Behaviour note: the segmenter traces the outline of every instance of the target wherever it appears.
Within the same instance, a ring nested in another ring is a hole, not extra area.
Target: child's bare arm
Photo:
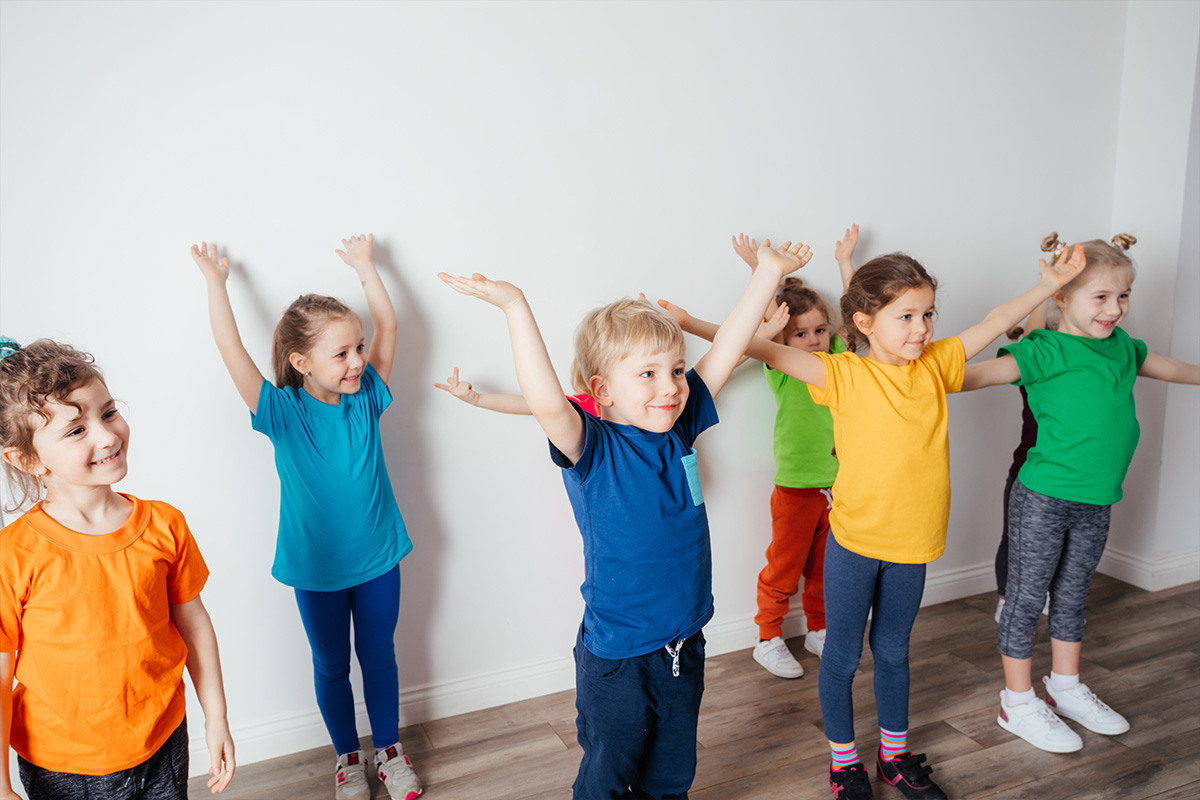
[[[966,359],[971,359],[998,337],[1006,332],[1031,313],[1042,303],[1051,297],[1082,270],[1086,264],[1082,245],[1075,245],[1069,259],[1061,256],[1053,265],[1048,265],[1043,258],[1039,263],[1042,279],[1036,286],[1019,296],[993,309],[982,322],[958,335],[964,347]]]
[[[1020,369],[1014,357],[1010,355],[1005,355],[994,359],[976,364],[966,364],[963,383],[960,391],[968,391],[998,385],[1010,384],[1020,379]]]
[[[203,710],[205,719],[206,742],[211,756],[210,778],[207,784],[212,794],[222,792],[232,779],[235,769],[234,746],[227,721],[226,704],[217,640],[210,617],[199,596],[187,602],[170,606],[170,618],[186,644],[188,652],[186,667]]]
[[[0,741],[0,793],[0,800],[21,800],[13,790],[9,768],[9,746],[12,712],[12,694],[15,654],[0,652]]]
[[[199,246],[193,245],[191,249],[192,256],[205,278],[207,288],[210,322],[215,342],[236,388],[251,412],[256,412],[263,377],[242,343],[227,291],[229,265],[227,257],[219,257],[215,243],[210,252],[208,244],[204,242]]]
[[[479,298],[500,308],[504,313],[508,324],[518,382],[531,412],[551,442],[574,464],[583,452],[584,437],[583,422],[563,392],[531,309],[522,291],[508,282],[489,280],[477,272],[471,277],[454,277],[440,272],[438,277],[457,292]]]
[[[732,238],[733,246],[735,251],[750,268],[752,272],[757,269],[758,263],[757,252],[759,245],[755,239],[747,237],[744,233],[740,233]],[[773,294],[767,306],[765,317],[771,317],[777,309],[777,304]],[[769,238],[763,244],[770,247]]]
[[[342,244],[347,249],[335,251],[342,261],[353,269],[363,287],[374,332],[369,346],[367,359],[385,384],[389,381],[395,353],[398,324],[396,313],[386,289],[373,262],[371,250],[373,241],[373,233],[342,239]]]
[[[1200,366],[1169,357],[1160,356],[1149,352],[1137,375],[1174,383],[1189,384],[1195,385],[1200,384]]]
[[[694,317],[680,307],[660,298],[658,305],[667,311],[667,313],[679,322],[684,331],[711,342],[720,328],[717,324]],[[786,303],[778,306],[770,318],[760,323],[754,336],[770,341],[776,339],[786,326],[790,316]],[[739,361],[739,365],[750,356],[744,354]]]
[[[459,371],[456,366],[445,384],[435,382],[433,386],[446,392],[468,404],[484,409],[506,414],[527,416],[531,414],[528,404],[522,395],[495,393],[480,393],[474,390],[471,383],[459,379]]]
[[[712,396],[716,397],[726,382],[734,367],[738,364],[763,317],[763,310],[773,295],[782,277],[800,268],[812,258],[807,245],[787,243],[773,250],[764,240],[757,253],[758,262],[748,287],[724,321],[714,337],[712,348],[695,364],[695,371],[704,381]]]
[[[843,292],[847,291],[855,271],[852,260],[859,236],[859,225],[855,224],[846,230],[843,239],[837,241],[835,248],[835,258],[838,264],[843,284]]]

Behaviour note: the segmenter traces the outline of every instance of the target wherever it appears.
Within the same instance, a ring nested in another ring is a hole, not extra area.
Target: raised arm
[[[394,358],[398,325],[396,314],[387,291],[373,262],[371,253],[373,233],[342,239],[342,244],[347,249],[335,251],[342,261],[353,269],[363,287],[374,332],[368,351],[368,360],[385,384],[389,381]]]
[[[584,437],[583,422],[563,392],[531,309],[522,291],[508,282],[489,280],[477,272],[470,278],[439,273],[438,277],[457,292],[479,298],[502,309],[508,324],[516,372],[521,391],[533,415],[551,442],[574,464],[583,452]]]
[[[226,702],[216,635],[210,618],[199,596],[187,602],[170,606],[170,618],[185,642],[188,652],[186,666],[204,714],[206,743],[211,756],[210,776],[207,785],[212,793],[222,792],[232,779],[235,769],[234,746],[227,721]]]
[[[695,365],[695,371],[702,378],[713,397],[717,396],[734,368],[740,361],[763,318],[763,310],[771,299],[782,277],[800,268],[812,258],[807,245],[787,243],[773,250],[765,240],[757,252],[758,265],[754,270],[750,283],[715,335],[712,347]]]
[[[216,244],[211,250],[205,241],[200,246],[192,245],[191,253],[206,282],[209,308],[210,323],[215,341],[224,363],[239,393],[252,413],[257,411],[259,395],[264,378],[242,343],[227,291],[227,281],[229,273],[228,257],[218,257]]]
[[[996,385],[1010,384],[1020,379],[1020,370],[1015,358],[1010,355],[1005,355],[994,359],[976,364],[966,364],[963,383],[960,391],[970,391]]]
[[[706,340],[712,342],[719,328],[717,324],[694,317],[684,309],[663,299],[658,299],[658,305],[677,321],[685,332]],[[772,316],[760,323],[755,333],[756,337],[772,341],[784,330],[790,318],[789,307],[785,304],[779,304]],[[743,354],[739,363],[747,359],[749,355]]]
[[[1149,352],[1137,375],[1174,383],[1189,384],[1195,385],[1200,384],[1200,366],[1169,357],[1160,356]]]
[[[747,237],[744,233],[740,233],[732,238],[733,247],[735,251],[750,268],[753,274],[758,265],[758,259],[757,252],[759,245],[755,239]],[[765,317],[769,318],[773,316],[777,309],[777,304],[773,293],[767,306]],[[768,238],[763,244],[769,247],[770,243]]]
[[[966,359],[971,359],[998,337],[1008,331],[1037,308],[1042,303],[1050,298],[1084,268],[1086,263],[1082,245],[1076,244],[1068,259],[1065,253],[1050,265],[1042,258],[1039,262],[1042,279],[1036,286],[1017,297],[993,309],[982,322],[958,335],[964,347]]]
[[[530,415],[531,411],[524,397],[518,394],[490,393],[480,393],[474,390],[471,382],[459,380],[459,369],[455,367],[451,376],[446,379],[446,384],[434,383],[433,386],[442,390],[470,405],[489,410],[512,415]]]
[[[843,239],[837,241],[835,248],[835,258],[837,262],[843,285],[843,293],[848,290],[850,282],[853,277],[855,270],[852,259],[859,237],[859,225],[855,224],[846,230]]]

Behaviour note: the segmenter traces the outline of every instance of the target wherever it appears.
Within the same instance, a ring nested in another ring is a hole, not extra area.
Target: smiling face
[[[592,376],[591,383],[594,395],[602,407],[604,418],[617,423],[631,425],[643,430],[662,433],[670,430],[683,411],[689,394],[684,357],[682,353],[650,353],[642,347],[614,364],[606,376]]]
[[[326,325],[307,354],[292,353],[291,358],[292,365],[304,376],[303,388],[316,399],[327,404],[338,405],[341,395],[357,393],[361,385],[361,377],[367,363],[365,341],[360,320],[355,316],[331,320]]]
[[[932,340],[934,328],[935,292],[932,287],[926,285],[907,289],[872,316],[856,311],[853,321],[867,337],[870,345],[870,357],[882,363],[903,366],[920,356],[925,346]]]
[[[830,347],[831,330],[826,314],[822,309],[814,307],[799,315],[792,316],[783,332],[784,341],[786,345],[810,352],[828,352]]]
[[[104,382],[95,380],[71,392],[64,402],[48,402],[43,409],[51,415],[48,422],[34,432],[32,444],[37,463],[23,465],[27,472],[40,475],[49,496],[71,487],[110,486],[125,477],[128,469],[126,455],[130,432],[128,424],[120,414]]]
[[[1055,301],[1061,312],[1059,331],[1088,338],[1106,339],[1129,312],[1129,300],[1133,275],[1131,270],[1115,267],[1098,270],[1078,287],[1071,287],[1070,293],[1065,295],[1061,291],[1055,295]]]

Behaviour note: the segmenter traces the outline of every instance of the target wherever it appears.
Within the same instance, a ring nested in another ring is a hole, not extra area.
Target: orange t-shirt
[[[127,496],[135,505],[129,518],[116,532],[88,536],[63,527],[37,506],[0,531],[0,652],[17,652],[10,745],[29,762],[51,771],[100,776],[135,766],[159,749],[182,721],[187,707],[182,679],[188,649],[170,619],[170,606],[197,598],[210,573],[180,511],[167,504]]]

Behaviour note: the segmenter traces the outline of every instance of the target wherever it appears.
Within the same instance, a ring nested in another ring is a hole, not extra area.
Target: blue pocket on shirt
[[[698,506],[703,505],[704,500],[698,468],[698,457],[695,449],[693,448],[690,454],[681,458],[694,506]]]

